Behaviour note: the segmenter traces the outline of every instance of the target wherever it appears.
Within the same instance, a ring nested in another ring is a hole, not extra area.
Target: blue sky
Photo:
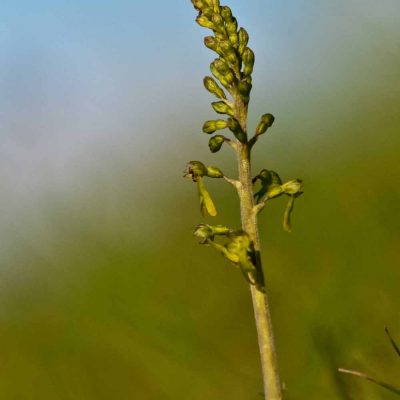
[[[12,200],[77,179],[113,157],[139,163],[163,156],[181,136],[189,144],[188,136],[199,130],[204,118],[211,117],[208,95],[202,89],[202,77],[208,73],[208,65],[214,56],[201,44],[206,31],[194,23],[195,13],[189,1],[46,1],[3,1],[0,17],[0,161],[2,184]],[[386,92],[398,81],[398,19],[400,11],[396,0],[384,0],[378,3],[371,0],[295,1],[233,0],[229,3],[239,21],[251,34],[250,44],[256,52],[255,86],[252,113],[262,112],[265,103],[274,112],[310,112],[304,108],[308,102],[310,109],[324,100],[327,108],[332,107],[342,112],[356,103],[353,93]],[[311,140],[318,140],[316,129],[309,129]],[[195,145],[203,143],[203,137],[196,136]],[[154,154],[154,143],[163,143]],[[377,70],[382,79],[372,79]],[[349,103],[337,100],[347,96]]]

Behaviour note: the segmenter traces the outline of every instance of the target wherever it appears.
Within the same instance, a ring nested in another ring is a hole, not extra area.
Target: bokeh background
[[[111,399],[259,399],[262,386],[249,290],[239,273],[210,249],[199,246],[192,236],[192,228],[201,221],[194,184],[181,178],[186,161],[196,159],[219,166],[233,177],[236,173],[234,156],[227,147],[214,156],[208,152],[206,135],[201,133],[201,124],[214,115],[201,81],[213,56],[201,43],[207,32],[194,23],[195,13],[189,1],[2,0],[0,18],[0,189],[0,394],[5,400],[61,399],[72,400]],[[284,199],[277,200],[260,216],[264,263],[270,294],[280,367],[288,399],[393,399],[393,395],[368,383],[336,372],[338,366],[359,369],[400,385],[398,361],[383,331],[387,325],[400,342],[399,196],[400,60],[399,0],[264,1],[258,0],[230,0],[230,4],[241,25],[249,31],[256,59],[249,126],[254,128],[261,113],[272,112],[277,118],[273,129],[258,143],[254,156],[255,172],[264,167],[277,170],[284,179],[304,178],[306,192],[296,203],[293,234],[281,231]],[[238,202],[232,189],[221,182],[208,184],[219,211],[216,222],[239,227]]]

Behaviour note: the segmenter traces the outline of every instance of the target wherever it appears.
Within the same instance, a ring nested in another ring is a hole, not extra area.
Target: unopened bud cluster
[[[204,37],[204,43],[206,47],[217,53],[218,57],[211,63],[210,68],[212,75],[204,77],[204,87],[220,100],[211,104],[214,110],[219,114],[228,115],[228,120],[219,119],[206,121],[203,126],[203,133],[212,134],[219,130],[228,129],[232,132],[237,141],[245,145],[248,141],[246,127],[242,125],[243,121],[239,121],[237,108],[247,109],[252,87],[252,75],[255,59],[254,52],[248,47],[249,35],[243,27],[238,28],[238,23],[231,10],[228,6],[221,6],[219,0],[191,0],[198,13],[196,21],[200,26],[210,29],[214,35]],[[255,131],[255,138],[264,133],[271,126],[274,121],[272,114],[264,114]],[[220,137],[216,139],[212,138],[209,141],[209,149],[214,153],[220,150],[224,142]],[[233,101],[228,100],[226,92],[230,95]]]
[[[204,42],[205,46],[215,52],[218,57],[211,63],[210,68],[212,75],[204,78],[204,87],[221,101],[211,103],[213,108],[218,114],[224,114],[231,118],[225,121],[221,119],[204,122],[203,131],[208,134],[227,128],[231,130],[237,140],[242,143],[247,143],[247,134],[245,129],[235,117],[236,113],[235,108],[239,102],[242,107],[247,107],[252,87],[252,75],[255,59],[254,53],[248,46],[249,36],[245,28],[238,28],[238,23],[231,10],[228,6],[221,6],[218,0],[191,0],[195,8],[199,13],[195,21],[201,26],[210,29],[213,34],[205,37]],[[224,141],[218,140],[221,145],[215,146],[215,140],[210,139],[209,147],[212,152],[218,152]],[[228,101],[226,92],[236,101],[233,102]]]

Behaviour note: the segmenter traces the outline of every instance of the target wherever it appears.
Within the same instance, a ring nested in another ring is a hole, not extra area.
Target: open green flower
[[[200,209],[203,215],[209,214],[211,216],[216,216],[217,214],[216,208],[212,199],[203,182],[203,177],[218,178],[223,178],[224,176],[222,172],[219,168],[211,166],[206,167],[202,162],[198,161],[190,161],[187,165],[183,176],[192,179],[192,181],[197,183],[200,205]]]
[[[253,185],[259,180],[261,184],[260,188],[254,195],[256,203],[259,203],[264,197],[270,199],[280,196],[283,192],[281,187],[282,183],[281,179],[275,171],[263,169],[257,176],[252,179]]]
[[[257,270],[255,266],[255,254],[253,245],[247,233],[242,230],[233,231],[223,226],[212,227],[208,225],[201,224],[196,228],[195,235],[203,239],[202,244],[208,244],[214,248],[233,264],[238,267],[248,282],[252,284],[257,284]],[[225,236],[229,239],[225,244],[221,244],[214,241],[214,236],[218,235]]]

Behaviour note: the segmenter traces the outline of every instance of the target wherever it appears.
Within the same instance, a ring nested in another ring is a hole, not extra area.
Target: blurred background
[[[213,55],[201,42],[207,31],[194,24],[196,14],[188,0],[154,1],[3,0],[0,15],[0,183],[1,187],[0,264],[0,390],[4,399],[57,399],[64,400],[119,399],[261,399],[262,385],[249,289],[239,272],[211,249],[199,246],[191,234],[194,226],[201,222],[195,185],[181,177],[187,161],[195,159],[221,167],[229,176],[236,176],[235,159],[228,147],[215,155],[208,153],[208,137],[200,132],[204,120],[212,118],[211,97],[201,85]],[[383,331],[386,325],[400,342],[399,198],[400,12],[397,0],[266,1],[258,0],[229,0],[235,16],[249,32],[256,59],[249,125],[254,129],[260,115],[269,111],[277,117],[273,128],[258,144],[254,153],[254,173],[263,168],[275,169],[286,180],[299,177],[305,180],[305,193],[295,204],[293,234],[286,234],[281,228],[285,199],[275,200],[260,217],[265,272],[270,296],[281,374],[286,387],[286,399],[390,399],[394,396],[370,383],[336,373],[338,367],[357,369],[399,385],[399,363]],[[207,184],[220,214],[208,222],[240,227],[238,202],[232,188],[220,182]]]

